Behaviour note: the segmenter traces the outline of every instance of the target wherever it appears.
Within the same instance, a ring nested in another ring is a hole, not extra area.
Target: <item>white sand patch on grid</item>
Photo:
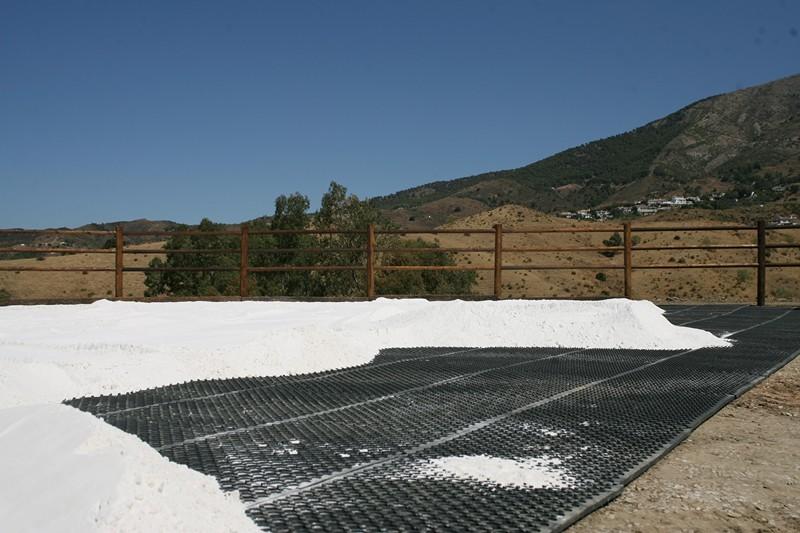
[[[561,460],[549,457],[506,458],[483,455],[471,455],[469,456],[450,456],[428,460],[419,465],[418,476],[429,478],[446,478],[473,481],[509,487],[532,488],[569,488],[575,480],[560,468]]]

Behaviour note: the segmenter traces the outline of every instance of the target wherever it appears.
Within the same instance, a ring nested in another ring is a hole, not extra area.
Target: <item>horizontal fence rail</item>
[[[503,298],[502,271],[595,270],[623,270],[623,297],[633,298],[632,271],[637,270],[719,269],[756,269],[756,304],[764,306],[766,298],[766,275],[769,268],[800,268],[800,262],[795,261],[779,263],[767,261],[767,250],[784,249],[800,249],[800,243],[767,243],[768,232],[775,230],[799,230],[800,225],[770,225],[760,221],[754,225],[663,226],[633,226],[629,221],[618,225],[583,227],[504,228],[499,224],[490,229],[376,229],[374,224],[363,230],[310,229],[302,230],[254,230],[244,225],[238,230],[207,231],[191,230],[159,231],[124,231],[121,226],[112,231],[105,230],[27,229],[0,229],[0,235],[78,235],[110,238],[103,248],[75,248],[51,246],[0,246],[1,254],[115,254],[114,267],[59,267],[16,265],[7,266],[0,260],[0,272],[114,272],[114,298],[124,299],[124,273],[173,272],[239,272],[239,299],[249,296],[248,277],[252,274],[275,272],[344,271],[364,272],[366,276],[365,296],[370,299],[375,298],[375,280],[377,272],[408,271],[493,271],[493,298]],[[559,233],[592,233],[621,234],[622,245],[594,246],[506,247],[503,243],[504,236]],[[754,232],[754,244],[635,245],[633,236],[637,233],[695,233],[720,232]],[[756,252],[755,261],[702,263],[634,263],[633,254],[657,251],[684,251],[689,250],[723,251],[752,250]],[[239,266],[136,267],[124,266],[125,255],[181,254],[238,256]],[[297,236],[301,235],[356,236],[367,239],[364,246],[287,248],[283,247],[250,247],[251,236]],[[504,262],[503,254],[530,254],[560,252],[622,254],[622,264],[511,264]],[[493,246],[436,247],[431,245],[411,247],[377,246],[378,235],[411,236],[435,236],[441,234],[471,236],[476,235],[493,237]],[[456,264],[452,265],[399,265],[383,264],[379,259],[380,254],[409,254],[426,252],[450,254],[478,253],[491,255],[491,265]],[[313,255],[342,253],[362,255],[363,263],[343,265],[300,265],[250,266],[250,256],[257,253]],[[230,248],[125,248],[125,237],[238,237],[238,246]],[[234,297],[219,297],[215,299],[230,299]]]

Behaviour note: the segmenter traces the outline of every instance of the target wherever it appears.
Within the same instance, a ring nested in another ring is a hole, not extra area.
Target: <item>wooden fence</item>
[[[123,231],[122,227],[109,231],[0,229],[0,235],[80,235],[112,238],[114,246],[109,248],[77,248],[14,246],[0,248],[0,253],[52,254],[114,254],[114,267],[60,267],[5,265],[0,260],[0,271],[71,272],[108,272],[114,274],[114,297],[123,300],[125,272],[212,271],[228,271],[239,272],[239,298],[247,298],[249,294],[248,279],[250,275],[265,272],[316,271],[361,271],[366,273],[365,297],[371,299],[376,297],[375,283],[376,273],[383,271],[421,271],[426,270],[489,271],[493,273],[493,298],[503,298],[503,272],[511,270],[623,270],[623,297],[634,298],[632,275],[633,270],[660,269],[756,269],[756,304],[765,305],[767,269],[800,267],[800,262],[767,262],[767,249],[800,248],[800,243],[769,243],[767,237],[770,230],[800,229],[800,225],[771,226],[761,221],[753,225],[683,226],[635,226],[630,222],[614,225],[553,228],[505,229],[500,225],[485,229],[379,230],[372,225],[362,231],[316,230],[253,230],[244,225],[238,230],[214,231]],[[552,247],[504,247],[504,236],[519,234],[553,234],[558,233],[622,233],[620,246]],[[755,262],[636,264],[633,259],[634,252],[681,250],[755,250]],[[650,246],[635,246],[633,234],[659,232],[716,232],[721,231],[754,232],[753,244],[717,244]],[[124,261],[126,254],[163,254],[168,253],[239,254],[239,267],[127,267]],[[250,237],[256,235],[357,235],[365,237],[365,247],[284,249],[278,248],[250,248]],[[252,253],[299,252],[320,254],[347,252],[362,252],[366,258],[362,265],[306,265],[251,266],[249,260]],[[493,235],[493,247],[377,247],[378,235],[436,235],[440,234]],[[239,249],[185,249],[125,248],[125,237],[170,237],[174,236],[216,236],[239,237]],[[474,253],[490,253],[493,259],[490,265],[384,265],[376,258],[383,253],[411,253],[415,252]],[[503,259],[504,253],[527,254],[551,252],[622,252],[622,265],[596,264],[506,264]]]

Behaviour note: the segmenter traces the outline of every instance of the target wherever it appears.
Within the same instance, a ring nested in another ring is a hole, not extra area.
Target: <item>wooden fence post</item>
[[[366,253],[367,251],[367,262],[366,266],[367,280],[367,297],[371,300],[375,298],[375,225],[371,223],[368,227]]]
[[[375,299],[375,224],[370,224],[367,228],[367,297],[371,300]]]
[[[249,227],[245,224],[241,225],[240,247],[240,297],[245,299],[248,295],[248,280],[249,258]]]
[[[122,298],[124,295],[123,279],[124,257],[123,253],[124,241],[123,229],[121,225],[117,225],[115,229],[115,298]]]
[[[764,219],[757,221],[757,261],[758,265],[757,270],[757,306],[765,306],[766,280],[766,223]]]
[[[628,299],[632,299],[632,237],[631,222],[623,222],[624,236],[624,297]]]
[[[494,267],[494,295],[495,299],[500,299],[502,295],[502,238],[503,240],[502,231],[502,224],[497,224],[494,226],[495,234]]]

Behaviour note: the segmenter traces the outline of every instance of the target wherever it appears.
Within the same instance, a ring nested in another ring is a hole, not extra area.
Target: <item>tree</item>
[[[253,237],[249,246],[257,252],[250,255],[250,264],[257,267],[302,266],[309,255],[298,251],[304,248],[312,247],[316,244],[314,236],[306,235],[277,233],[273,235]],[[299,193],[295,193],[289,196],[282,195],[275,199],[274,214],[268,226],[251,224],[252,229],[266,229],[279,231],[308,229],[310,218],[308,211],[310,203],[307,197]],[[256,294],[264,296],[307,296],[309,291],[308,273],[301,271],[265,272],[254,275]],[[271,252],[266,250],[277,250]]]
[[[351,233],[327,234],[318,234],[318,248],[332,250],[318,255],[318,264],[324,266],[344,265],[354,267],[364,265],[366,261],[365,249],[367,242],[366,230],[372,223],[379,229],[386,229],[392,226],[368,200],[361,200],[355,195],[347,193],[347,188],[332,180],[327,191],[322,197],[320,209],[314,218],[312,224],[317,229],[342,231]],[[359,270],[324,270],[313,272],[310,278],[311,285],[310,296],[363,296],[366,283],[366,273]],[[379,238],[379,246],[388,246],[388,240],[383,236]]]
[[[314,220],[314,225],[319,229],[334,229],[359,233],[320,236],[324,241],[321,247],[345,249],[365,249],[367,235],[363,232],[371,223],[378,229],[396,229],[370,201],[360,199],[354,195],[348,195],[345,187],[332,181],[321,201],[321,208]],[[381,271],[376,274],[376,293],[381,294],[467,294],[475,280],[475,273],[464,271]],[[363,296],[367,276],[361,271],[316,272],[314,291],[316,295]],[[378,264],[395,266],[406,265],[455,265],[453,258],[445,252],[401,252],[380,252],[377,258]],[[412,241],[403,240],[397,236],[382,234],[376,238],[378,248],[435,248],[439,245],[419,239]],[[321,256],[321,264],[361,265],[365,262],[364,251],[341,251]]]
[[[154,258],[149,265],[153,269],[187,268],[197,269],[190,271],[157,271],[147,272],[145,280],[146,289],[145,296],[156,296],[162,294],[181,296],[213,296],[238,294],[238,272],[231,270],[202,270],[209,267],[228,269],[238,269],[238,239],[234,237],[220,236],[212,233],[225,229],[223,225],[214,223],[205,217],[197,228],[198,232],[206,232],[210,235],[172,236],[165,245],[166,259]],[[231,254],[211,252],[187,253],[178,252],[185,249],[204,250],[231,250]],[[182,226],[178,229],[187,230],[187,226]]]
[[[376,279],[376,289],[379,294],[399,295],[424,294],[455,295],[462,295],[470,293],[476,276],[475,272],[469,271],[426,270],[416,271],[399,270],[395,271],[380,271]],[[428,251],[424,252],[406,252],[390,254],[381,261],[383,265],[399,266],[404,265],[451,266],[456,264],[449,253],[437,251]],[[418,239],[411,241],[403,241],[393,238],[392,247],[399,248],[438,248],[437,244]]]
[[[249,263],[251,267],[278,267],[319,266],[354,267],[349,269],[277,271],[251,273],[250,296],[332,297],[364,296],[367,275],[362,269],[366,260],[367,228],[372,225],[379,229],[394,229],[392,225],[372,203],[347,193],[346,187],[332,181],[329,188],[322,198],[320,210],[312,217],[308,212],[310,205],[308,198],[298,193],[276,198],[274,214],[268,223],[263,219],[250,222]],[[165,245],[167,260],[153,259],[149,265],[155,269],[186,267],[197,269],[189,272],[155,271],[146,273],[147,296],[166,294],[185,296],[238,295],[239,240],[237,236],[173,236]],[[458,271],[381,271],[376,276],[376,288],[380,294],[468,294],[476,276],[474,272]],[[421,252],[380,252],[376,260],[383,265],[456,265],[450,253],[434,251]],[[436,244],[421,240],[407,241],[393,235],[378,236],[378,248],[437,248]],[[220,255],[185,253],[182,249],[231,249]],[[213,232],[224,227],[204,218],[198,229],[202,232]],[[308,234],[282,233],[286,230],[307,230],[311,228],[333,232]],[[229,271],[216,272],[199,270],[211,266],[230,268]],[[273,233],[259,235],[258,230],[269,230]]]

